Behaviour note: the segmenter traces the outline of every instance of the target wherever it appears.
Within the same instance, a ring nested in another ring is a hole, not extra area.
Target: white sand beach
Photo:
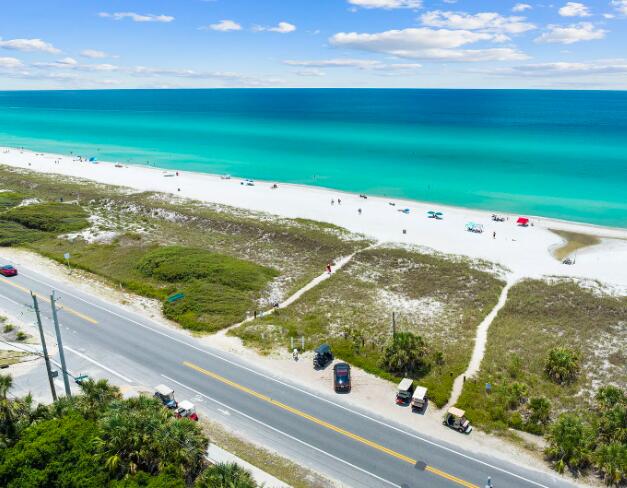
[[[100,162],[96,164],[78,161],[74,157],[0,147],[0,164],[42,172],[84,178],[103,183],[130,187],[137,190],[165,192],[181,197],[221,204],[288,217],[299,217],[332,223],[366,235],[380,242],[393,242],[426,247],[441,252],[492,261],[508,269],[514,277],[566,276],[599,281],[621,295],[627,292],[627,229],[609,228],[530,216],[530,227],[516,226],[517,215],[500,213],[507,219],[503,222],[492,222],[491,212],[412,201],[369,196],[366,200],[358,195],[317,187],[278,183],[278,188],[272,189],[273,182],[255,181],[253,186],[243,185],[240,178],[223,179],[217,175],[180,171],[177,176],[163,177],[174,172],[156,168]],[[575,265],[564,265],[552,256],[550,251],[561,244],[561,238],[547,229],[558,229],[595,235],[603,238],[600,244],[584,249],[577,253]],[[465,231],[467,222],[482,224],[485,232],[479,234]],[[429,210],[443,211],[443,220],[426,218]],[[408,215],[398,211],[409,208]]]

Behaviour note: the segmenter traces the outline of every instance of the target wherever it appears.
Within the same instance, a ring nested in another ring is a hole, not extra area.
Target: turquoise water
[[[94,156],[100,159],[254,178],[323,186],[342,190],[415,199],[483,209],[538,215],[627,228],[627,92],[590,91],[303,89],[249,90],[143,90],[0,92],[0,145],[21,146],[33,150]]]

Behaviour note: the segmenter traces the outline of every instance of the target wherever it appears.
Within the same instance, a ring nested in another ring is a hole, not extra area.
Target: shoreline
[[[620,293],[627,293],[627,271],[621,271],[627,261],[627,229],[528,215],[531,225],[525,228],[515,225],[517,214],[500,213],[507,221],[492,222],[492,211],[371,195],[366,200],[353,193],[316,186],[277,182],[277,189],[272,189],[273,181],[255,180],[254,186],[246,186],[244,178],[223,179],[220,175],[178,170],[178,176],[164,177],[164,173],[175,175],[177,170],[137,164],[128,164],[100,161],[96,163],[80,162],[73,157],[5,147],[0,147],[0,164],[42,173],[82,178],[101,183],[133,188],[138,191],[154,191],[208,203],[226,205],[288,218],[303,218],[331,223],[382,242],[418,246],[439,252],[492,262],[500,265],[519,277],[561,276],[594,280],[610,284]],[[555,229],[593,235],[601,238],[601,243],[576,251],[577,263],[573,266],[562,265],[550,252],[564,240],[548,229]],[[478,234],[464,231],[467,222],[475,222],[483,226],[485,232]],[[427,218],[427,210],[444,211],[444,220],[437,220]],[[407,215],[399,211],[404,208],[410,209]],[[339,197],[343,204],[336,204]]]

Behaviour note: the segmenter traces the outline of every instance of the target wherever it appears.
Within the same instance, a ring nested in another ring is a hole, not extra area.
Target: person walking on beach
[[[341,199],[339,198],[336,200],[338,201],[338,205],[341,205]]]
[[[331,205],[333,206],[335,202],[333,198],[331,201]]]
[[[332,273],[331,262],[328,262],[326,266],[326,272],[327,270],[328,274],[331,274]]]
[[[358,210],[358,214],[361,215],[362,214],[362,210],[360,207]]]
[[[494,230],[493,234],[493,238],[494,240],[496,236],[496,232]]]

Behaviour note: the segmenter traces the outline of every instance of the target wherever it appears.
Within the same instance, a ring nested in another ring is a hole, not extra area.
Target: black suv
[[[333,367],[334,375],[334,388],[336,392],[350,392],[351,388],[351,382],[350,365],[346,363],[338,363]]]
[[[329,363],[333,361],[333,355],[330,346],[327,344],[323,344],[319,346],[314,352],[313,365],[315,369],[322,369],[326,367]]]

